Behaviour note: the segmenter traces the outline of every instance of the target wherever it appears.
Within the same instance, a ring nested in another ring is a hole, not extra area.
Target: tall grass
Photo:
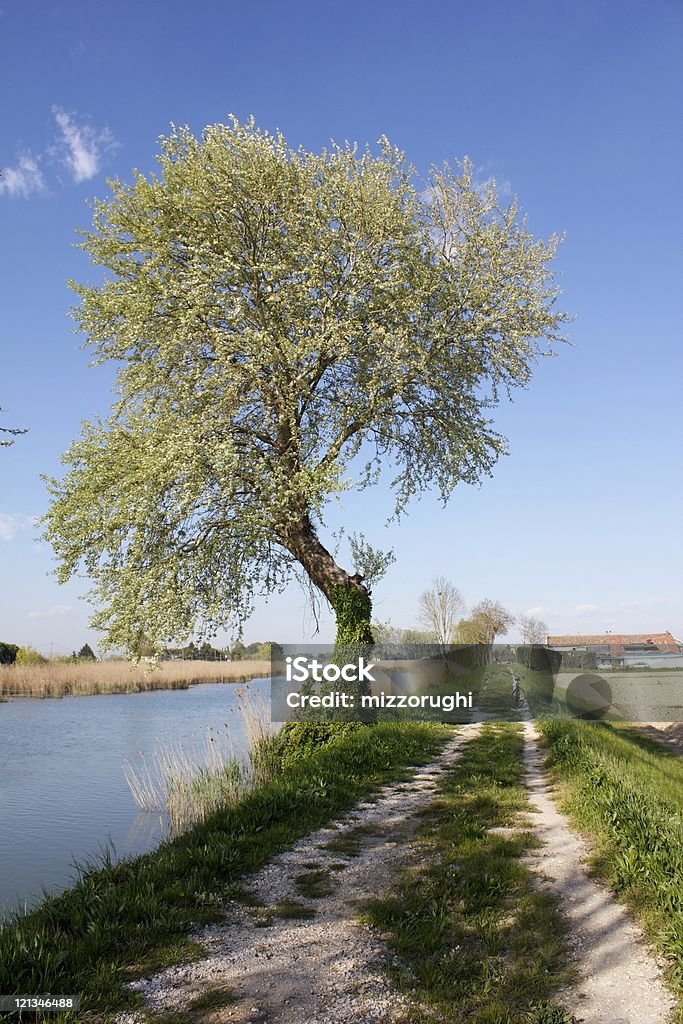
[[[178,661],[162,661],[156,668],[146,663],[133,663],[125,661],[86,662],[76,663],[50,662],[42,665],[20,665],[0,666],[0,697],[60,697],[68,695],[83,695],[138,692],[157,689],[183,689],[193,684],[208,682],[241,682],[270,675],[270,663],[265,661],[224,662],[220,661]]]
[[[277,730],[270,721],[268,704],[263,696],[243,688],[238,691],[236,703],[237,719],[246,740],[246,750],[237,751],[227,728],[224,732],[209,728],[202,744],[189,750],[181,744],[170,742],[155,753],[151,764],[142,757],[142,764],[136,767],[125,761],[124,773],[136,803],[142,810],[164,810],[168,813],[172,829],[176,834],[197,823],[204,821],[217,811],[238,802],[252,789],[272,778],[276,768],[276,756],[273,741]]]

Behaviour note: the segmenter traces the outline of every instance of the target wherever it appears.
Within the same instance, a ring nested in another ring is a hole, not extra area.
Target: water
[[[127,760],[135,767],[142,765],[141,751],[150,765],[155,751],[172,740],[191,749],[203,745],[210,727],[223,734],[226,726],[235,748],[244,750],[245,738],[235,706],[236,692],[247,685],[251,693],[269,695],[270,680],[254,680],[248,684],[201,684],[185,690],[159,690],[142,693],[68,697],[60,699],[17,699],[0,705],[0,918],[12,910],[30,908],[42,895],[42,888],[54,892],[68,886],[75,877],[74,863],[94,859],[108,846],[115,860],[152,850],[165,833],[166,823],[160,812],[139,812],[124,776],[123,763]]]

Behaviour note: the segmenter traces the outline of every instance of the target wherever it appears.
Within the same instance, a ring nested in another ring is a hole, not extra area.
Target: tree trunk
[[[375,644],[371,629],[372,602],[369,592],[358,575],[351,576],[337,564],[330,553],[319,540],[308,514],[304,514],[299,521],[287,524],[282,533],[282,541],[284,545],[303,567],[312,581],[325,596],[335,611],[337,628],[336,645],[368,648]]]

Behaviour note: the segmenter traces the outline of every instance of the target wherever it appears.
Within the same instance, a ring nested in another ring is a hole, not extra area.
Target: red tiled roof
[[[670,632],[660,633],[626,634],[605,633],[597,635],[547,635],[547,647],[563,647],[608,646],[613,654],[622,653],[624,646],[639,645],[651,645],[655,648],[665,653],[679,653],[679,645]]]
[[[605,633],[597,635],[556,635],[547,637],[547,645],[552,646],[578,646],[600,644],[617,644],[624,645],[652,643],[656,646],[677,646],[672,634],[668,631],[661,633],[625,634]]]

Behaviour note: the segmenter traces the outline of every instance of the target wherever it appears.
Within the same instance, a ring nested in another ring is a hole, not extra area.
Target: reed
[[[227,727],[223,732],[209,728],[202,744],[192,750],[172,741],[155,752],[151,765],[141,753],[142,763],[136,767],[125,761],[124,774],[137,805],[144,810],[161,810],[167,812],[173,834],[178,834],[195,824],[205,821],[217,811],[236,803],[254,788],[269,781],[277,771],[278,762],[274,747],[275,726],[270,722],[269,707],[263,695],[251,692],[245,687],[238,690],[236,704],[237,718],[246,741],[246,750],[237,750]]]
[[[107,661],[68,663],[51,661],[41,665],[20,665],[0,666],[0,697],[61,697],[69,695],[83,695],[138,692],[157,689],[181,689],[197,683],[214,682],[244,682],[254,678],[270,676],[270,663],[266,661],[178,661],[163,661],[155,667],[147,663],[134,663],[126,661]]]

